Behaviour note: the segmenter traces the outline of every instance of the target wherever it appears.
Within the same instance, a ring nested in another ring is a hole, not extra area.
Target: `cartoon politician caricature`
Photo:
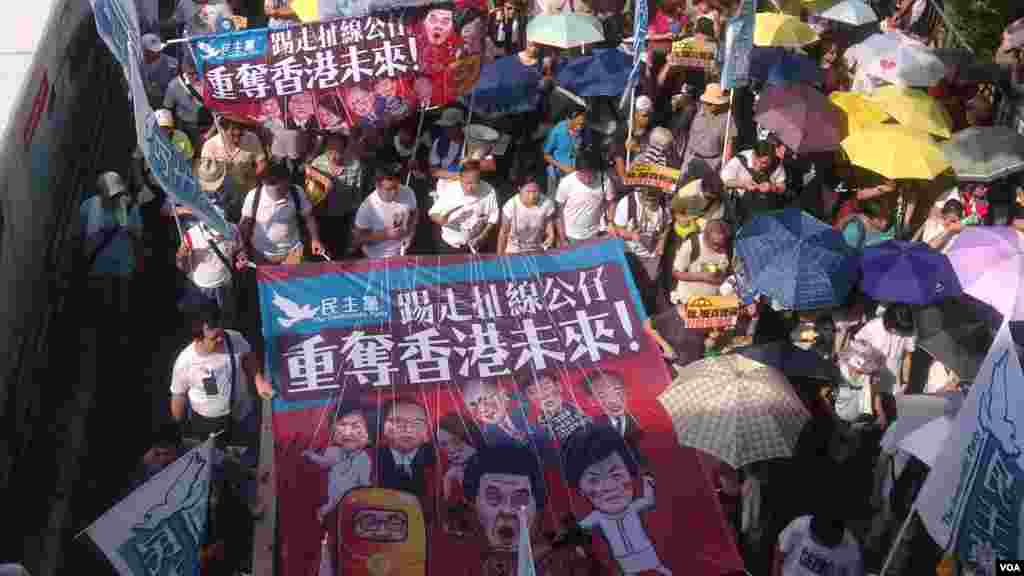
[[[335,423],[330,444],[321,455],[310,449],[304,452],[304,456],[310,461],[328,470],[328,499],[317,511],[318,520],[322,523],[327,515],[334,510],[345,494],[356,487],[370,486],[372,466],[366,449],[369,444],[368,428],[365,416],[360,409],[346,411]]]
[[[585,529],[599,530],[607,542],[622,573],[628,575],[651,571],[670,576],[672,571],[662,564],[641,520],[641,513],[654,507],[655,486],[653,477],[644,476],[642,494],[638,495],[633,485],[639,474],[639,463],[621,434],[611,427],[601,426],[582,430],[571,437],[565,448],[565,471],[570,487],[577,490],[593,506],[593,511],[578,523]]]

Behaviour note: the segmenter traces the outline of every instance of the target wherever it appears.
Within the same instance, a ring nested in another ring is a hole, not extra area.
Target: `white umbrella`
[[[952,416],[956,414],[963,402],[963,395],[958,392],[949,392],[941,394],[918,394],[897,396],[896,401],[897,419],[886,431],[881,442],[881,448],[886,452],[891,454],[900,449],[900,443],[912,433],[933,420],[945,416]]]
[[[912,455],[931,467],[945,443],[946,443],[953,428],[954,416],[943,416],[934,419],[910,433],[899,444],[899,449]]]
[[[905,43],[897,45],[895,50],[889,51],[870,62],[864,72],[869,75],[889,83],[902,86],[917,87],[928,87],[936,85],[945,75],[945,65],[929,47]]]
[[[859,68],[865,67],[874,61],[904,45],[924,47],[925,45],[901,32],[897,31],[888,31],[883,33],[873,34],[862,41],[847,48],[843,56],[849,66],[855,66]]]
[[[820,18],[839,22],[854,26],[861,26],[878,20],[877,14],[870,6],[861,0],[845,0],[818,14]]]

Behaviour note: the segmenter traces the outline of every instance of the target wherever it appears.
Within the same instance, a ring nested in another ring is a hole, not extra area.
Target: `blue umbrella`
[[[539,101],[540,87],[542,76],[536,68],[524,65],[515,54],[501,58],[483,68],[479,80],[470,92],[461,98],[468,105],[471,101],[474,111],[488,114],[524,112],[533,110]]]
[[[557,73],[556,80],[561,87],[579,96],[587,97],[596,96],[618,96],[623,93],[633,64],[633,58],[618,48],[594,49],[593,54],[579,57],[565,64]]]
[[[861,291],[879,301],[923,305],[929,304],[962,294],[962,288],[949,258],[924,243],[891,240],[864,249],[861,258]]]
[[[783,48],[773,47],[755,47],[752,53],[750,69],[753,79],[764,80],[767,84],[778,85],[799,83],[816,84],[824,81],[823,72],[814,60],[806,56],[794,53]]]
[[[841,234],[832,227],[794,207],[786,210],[758,214],[740,229],[736,241],[736,251],[744,267],[743,276],[753,292],[770,298],[777,307],[792,310],[807,310],[839,306],[843,303],[856,281],[858,268],[855,253],[844,241]]]

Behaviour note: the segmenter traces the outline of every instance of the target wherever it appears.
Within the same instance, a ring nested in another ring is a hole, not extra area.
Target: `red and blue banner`
[[[268,367],[278,393],[273,405],[281,575],[304,576],[330,565],[331,574],[452,575],[515,574],[521,511],[526,509],[537,575],[643,573],[716,575],[742,571],[742,564],[696,451],[678,446],[669,418],[655,398],[671,381],[658,347],[643,329],[646,318],[619,240],[605,240],[536,255],[414,257],[259,268],[258,283]]]
[[[467,3],[456,9],[435,6],[372,14],[357,18],[338,18],[280,28],[251,30],[197,37],[191,43],[203,84],[205,104],[213,111],[251,118],[266,125],[331,131],[358,126],[383,125],[405,117],[420,107],[445,105],[464,95],[478,80],[483,59],[482,38],[487,28],[485,6]]]

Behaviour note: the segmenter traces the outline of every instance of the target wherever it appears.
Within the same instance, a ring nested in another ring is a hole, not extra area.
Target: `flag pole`
[[[415,163],[424,125],[426,109],[427,107],[421,104],[419,114],[418,124],[410,160],[413,164]],[[407,173],[405,185],[409,186],[411,181],[412,173],[411,166],[408,173]]]
[[[891,563],[895,557],[896,552],[904,539],[906,532],[915,514],[916,510],[912,507],[906,518],[902,524],[889,550],[878,576],[885,576],[886,573]]]
[[[635,86],[631,88],[630,99],[630,105],[629,109],[627,137],[626,144],[626,169],[628,170],[631,155],[630,144],[633,134],[635,107],[635,95],[636,89]]]
[[[728,149],[729,137],[730,139],[729,128],[732,123],[732,119],[734,104],[735,89],[731,89],[729,99],[729,108],[727,111],[727,115],[723,140],[722,161],[722,167],[724,167],[726,150]]]

